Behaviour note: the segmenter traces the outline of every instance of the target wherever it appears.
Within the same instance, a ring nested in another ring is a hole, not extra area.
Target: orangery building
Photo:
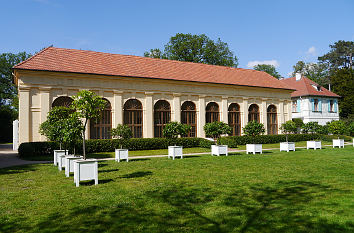
[[[141,138],[162,137],[162,129],[169,121],[175,121],[190,125],[192,129],[188,137],[205,137],[203,126],[207,123],[215,121],[222,121],[228,123],[232,128],[232,135],[242,135],[242,128],[250,121],[254,120],[264,124],[267,134],[278,134],[281,124],[291,119],[291,94],[293,89],[280,81],[264,72],[254,70],[168,60],[81,50],[48,47],[25,61],[14,66],[14,79],[18,88],[19,98],[19,143],[25,142],[44,141],[45,137],[39,134],[39,125],[46,120],[49,110],[56,106],[69,106],[72,101],[71,97],[81,90],[91,90],[106,100],[106,107],[100,118],[90,123],[86,133],[87,138],[94,139],[100,139],[111,138],[110,130],[118,124],[125,124],[131,127],[134,137]]]

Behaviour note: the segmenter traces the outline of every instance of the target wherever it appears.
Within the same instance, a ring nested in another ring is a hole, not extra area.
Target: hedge
[[[175,139],[159,138],[134,138],[125,140],[113,139],[100,139],[86,140],[86,153],[109,152],[113,152],[117,148],[122,147],[131,150],[144,150],[163,149],[167,149],[169,145],[174,145],[183,146],[184,148],[197,147],[205,147],[210,148],[211,142],[205,139],[201,138],[179,138]],[[27,143],[22,143],[19,147],[18,151],[20,157],[50,156],[52,156],[54,150],[59,149],[59,144],[55,142],[29,142]],[[81,154],[82,152],[82,143],[79,143],[76,147],[76,153]]]
[[[261,144],[268,144],[284,142],[286,141],[286,135],[260,135],[255,137],[249,136],[231,136],[223,137],[218,140],[218,144],[225,145],[229,145],[227,146],[231,148],[235,148],[239,145],[242,145],[254,143]],[[316,139],[320,139],[324,141],[332,141],[332,139],[336,139],[337,137],[333,135],[308,134],[289,134],[288,137],[288,141],[291,142],[306,141]],[[352,141],[351,137],[347,136],[341,136],[339,137],[346,140],[344,141]]]

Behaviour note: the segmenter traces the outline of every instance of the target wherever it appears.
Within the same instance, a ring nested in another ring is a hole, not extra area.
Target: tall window
[[[292,112],[295,112],[293,113],[297,112],[297,100],[293,100],[292,103]]]
[[[135,138],[142,138],[143,132],[143,110],[142,105],[140,101],[136,99],[131,99],[127,101],[126,101],[124,105],[124,115],[123,122],[124,124],[129,126],[132,131],[134,139]]]
[[[259,113],[259,108],[257,104],[251,104],[249,108],[248,119],[249,122],[254,121],[258,122],[258,123],[260,122]]]
[[[277,121],[277,111],[275,106],[274,105],[270,105],[267,109],[267,125],[268,135],[273,135],[277,134],[278,130]]]
[[[335,101],[331,100],[329,102],[329,112],[334,112],[334,102]]]
[[[210,102],[206,107],[206,123],[210,123],[212,122],[219,121],[219,108],[218,104],[214,102]]]
[[[171,117],[171,110],[170,105],[167,101],[163,100],[160,100],[156,102],[154,108],[154,137],[163,137],[163,129],[168,122],[169,124]]]
[[[319,111],[318,105],[319,103],[318,99],[314,99],[314,111]]]
[[[191,126],[191,130],[187,136],[188,137],[196,137],[196,126],[197,128],[196,119],[196,107],[194,103],[190,101],[187,101],[183,103],[181,109],[181,122],[182,124],[186,124]]]
[[[238,135],[237,136],[241,134],[241,127],[240,112],[240,108],[238,104],[234,103],[230,105],[228,109],[228,123],[229,125],[232,129],[232,131],[230,135],[234,136]]]
[[[53,107],[60,107],[58,106],[70,107],[70,106],[73,101],[73,99],[67,96],[62,96],[57,98],[53,101],[52,106]]]
[[[104,110],[101,112],[100,117],[91,120],[90,123],[90,139],[108,139],[112,138],[110,133],[112,129],[112,122],[111,109],[111,105],[109,101],[105,99],[106,103]]]

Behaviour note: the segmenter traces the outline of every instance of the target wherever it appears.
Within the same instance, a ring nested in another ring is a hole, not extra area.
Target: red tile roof
[[[161,79],[172,80],[202,82],[211,83],[261,87],[293,90],[272,76],[264,72],[254,70],[203,64],[162,59],[158,59],[126,55],[114,54],[91,51],[48,47],[25,61],[14,66],[14,69],[67,72],[117,76]]]
[[[296,91],[291,94],[291,97],[308,96],[319,96],[336,97],[340,97],[340,96],[332,92],[321,86],[320,86],[315,82],[303,76],[299,81],[296,81],[296,77],[288,78],[281,80],[280,81],[289,86],[296,89]],[[318,86],[320,87],[320,91],[316,90],[312,85]]]

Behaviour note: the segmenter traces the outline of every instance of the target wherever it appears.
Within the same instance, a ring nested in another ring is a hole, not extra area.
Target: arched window
[[[229,106],[228,111],[228,123],[229,125],[232,129],[232,131],[230,135],[235,136],[239,136],[241,133],[241,126],[240,111],[240,107],[237,103],[233,103]]]
[[[154,106],[154,137],[163,137],[163,133],[162,132],[165,125],[170,122],[171,116],[171,110],[170,105],[167,101],[163,100],[160,100],[156,102]]]
[[[249,106],[248,120],[249,122],[254,121],[258,122],[258,123],[260,122],[259,113],[259,108],[257,104],[253,104]]]
[[[105,109],[101,112],[100,117],[99,117],[90,121],[90,139],[108,139],[112,138],[110,133],[112,129],[112,122],[111,109],[111,105],[109,101],[105,99],[106,103]]]
[[[58,106],[70,107],[70,106],[73,101],[73,99],[67,96],[62,96],[57,98],[53,101],[52,106],[53,107],[60,107]]]
[[[214,102],[210,102],[206,107],[206,123],[210,123],[212,122],[219,121],[219,108],[218,104]]]
[[[187,101],[183,103],[181,109],[181,122],[182,124],[186,124],[191,126],[191,130],[187,136],[188,137],[196,137],[196,129],[197,125],[196,116],[196,107],[194,103],[190,101]]]
[[[277,118],[277,111],[275,106],[274,105],[270,105],[267,109],[267,130],[268,135],[274,135],[278,133]]]
[[[136,99],[130,99],[125,102],[124,107],[124,113],[123,124],[127,125],[131,128],[133,135],[134,138],[142,138],[143,132],[143,110],[142,105],[140,101]]]

